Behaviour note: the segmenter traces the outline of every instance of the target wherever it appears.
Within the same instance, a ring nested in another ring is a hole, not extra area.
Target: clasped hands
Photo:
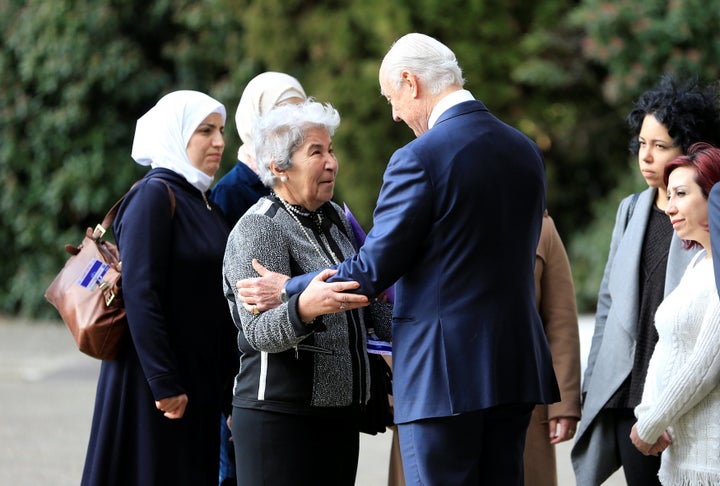
[[[663,433],[653,445],[640,439],[637,429],[637,423],[633,425],[630,436],[630,438],[633,444],[641,453],[647,456],[656,456],[673,443],[668,432],[664,431]]]
[[[168,397],[155,401],[156,408],[162,412],[167,419],[179,419],[183,417],[188,401],[187,393],[174,396]]]
[[[346,292],[360,287],[356,281],[329,283],[325,281],[338,271],[333,269],[325,269],[317,275],[300,295],[298,307],[302,320],[308,322],[321,315],[345,311],[367,306],[369,302],[368,296],[360,295]],[[280,295],[283,287],[290,277],[269,270],[253,258],[252,264],[259,277],[244,279],[236,283],[238,296],[246,310],[255,314],[274,308],[281,304]]]

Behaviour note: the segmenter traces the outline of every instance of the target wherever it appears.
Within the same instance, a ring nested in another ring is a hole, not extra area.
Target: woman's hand
[[[573,438],[577,428],[578,418],[574,417],[561,417],[557,418],[549,419],[549,432],[550,444],[555,444],[569,440]]]
[[[633,425],[630,436],[631,441],[640,452],[647,456],[651,455],[656,456],[673,443],[667,431],[664,432],[653,445],[640,439],[637,429],[637,423]]]
[[[300,295],[298,305],[298,309],[301,319],[305,322],[311,322],[317,316],[355,309],[369,305],[369,298],[361,294],[344,293],[345,290],[357,288],[357,282],[339,282],[327,283],[326,280],[335,274],[338,270],[326,269],[317,275]]]
[[[226,421],[226,425],[227,427],[231,432],[231,434],[232,434],[232,413],[230,413],[227,417]],[[233,438],[232,435],[230,436],[229,441],[229,442],[233,442]]]
[[[155,402],[156,408],[164,413],[164,416],[170,419],[180,419],[184,414],[185,409],[188,402],[188,398],[186,394],[183,394],[165,398]]]

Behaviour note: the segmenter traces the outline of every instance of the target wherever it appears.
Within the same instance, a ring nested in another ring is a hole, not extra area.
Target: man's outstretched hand
[[[301,297],[301,305],[304,309],[306,304],[311,304],[313,310],[305,309],[317,315],[348,310],[363,307],[369,304],[369,299],[363,295],[345,292],[359,288],[359,284],[355,281],[337,282],[329,283],[325,281],[337,272],[327,268],[315,277]],[[254,258],[252,264],[259,277],[245,279],[238,281],[236,285],[238,296],[245,309],[252,313],[262,312],[276,307],[281,304],[280,295],[283,287],[290,277],[282,274],[270,271]],[[301,312],[306,316],[306,312]]]

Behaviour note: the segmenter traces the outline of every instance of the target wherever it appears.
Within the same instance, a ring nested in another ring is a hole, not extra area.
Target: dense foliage
[[[0,267],[0,312],[30,315],[53,315],[41,294],[64,260],[63,244],[78,242],[85,227],[96,224],[110,205],[144,172],[129,156],[135,122],[161,95],[179,88],[205,91],[225,103],[229,111],[223,172],[233,165],[238,144],[233,115],[245,83],[260,71],[273,70],[294,74],[317,100],[334,103],[344,120],[334,142],[341,165],[336,201],[346,201],[368,227],[385,165],[393,150],[413,137],[408,128],[391,120],[389,107],[379,93],[377,74],[380,61],[394,39],[407,32],[420,31],[439,38],[457,53],[467,81],[466,86],[498,116],[529,134],[544,151],[549,179],[548,206],[569,248],[582,310],[591,309],[602,272],[614,210],[621,196],[642,186],[632,172],[623,117],[635,96],[654,83],[662,72],[682,70],[717,79],[720,43],[714,33],[720,13],[720,0],[649,0],[640,4],[629,0],[545,0],[541,2],[482,0],[321,0],[149,0],[5,0],[0,3],[0,208],[0,242],[5,252]]]

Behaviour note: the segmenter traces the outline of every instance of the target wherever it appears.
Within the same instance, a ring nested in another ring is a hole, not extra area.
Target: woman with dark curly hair
[[[572,453],[572,460],[578,484],[586,486],[599,485],[621,466],[629,486],[658,484],[659,457],[642,455],[632,444],[629,437],[635,418],[633,410],[640,402],[649,362],[658,338],[654,323],[655,312],[660,303],[678,284],[695,251],[684,251],[682,241],[676,236],[665,212],[668,202],[663,176],[666,164],[686,152],[693,143],[703,141],[717,145],[720,140],[720,112],[717,86],[711,85],[701,86],[695,79],[682,82],[666,75],[655,88],[642,94],[626,118],[633,136],[629,147],[638,158],[639,168],[649,187],[643,192],[631,195],[622,200],[618,209],[608,257],[598,297],[595,328],[582,387],[584,399],[581,421]]]

